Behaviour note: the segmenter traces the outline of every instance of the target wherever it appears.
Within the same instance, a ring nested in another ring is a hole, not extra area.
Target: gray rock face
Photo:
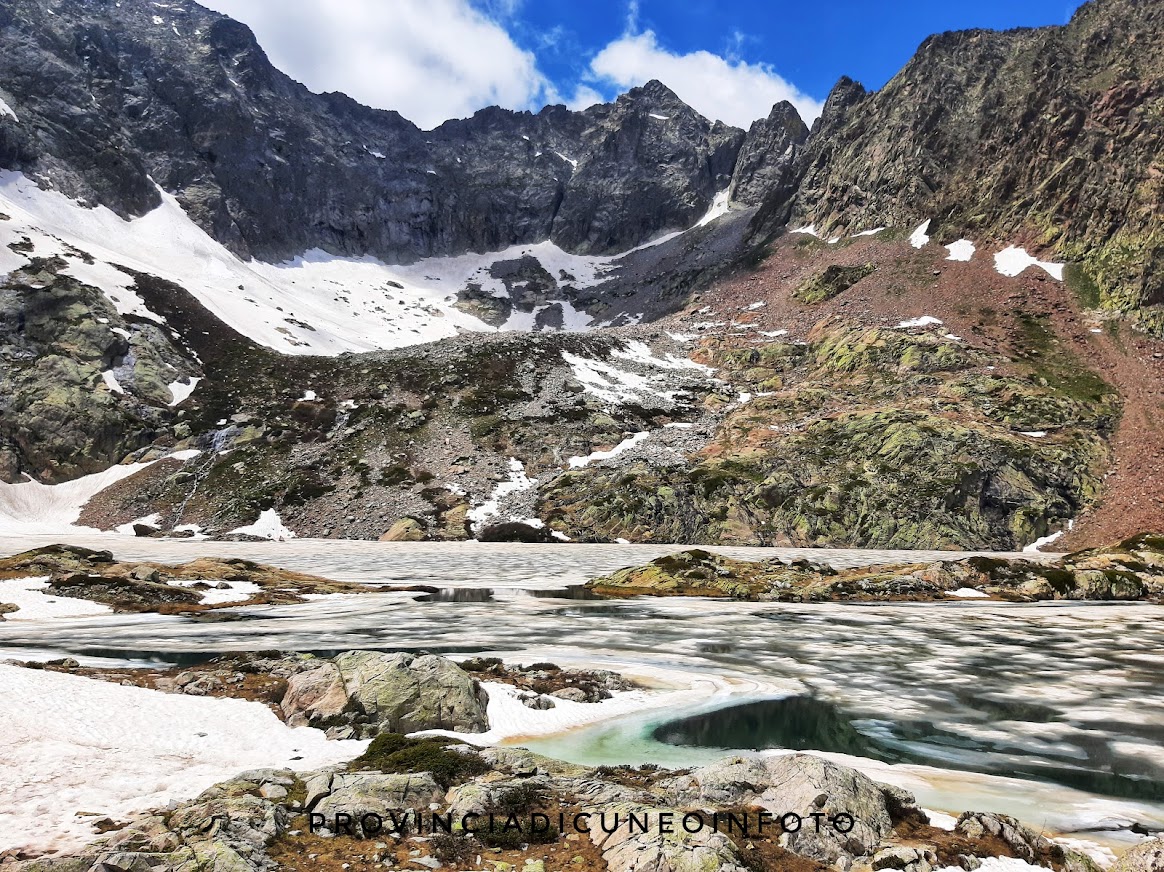
[[[707,209],[715,193],[728,185],[744,132],[702,118],[656,81],[632,91],[615,102],[574,113],[555,105],[535,114],[491,108],[424,132],[396,113],[367,108],[341,94],[314,94],[273,67],[246,26],[185,0],[159,7],[145,0],[124,0],[119,4],[65,0],[47,14],[45,0],[16,0],[0,9],[0,80],[21,121],[0,120],[0,166],[51,177],[63,192],[109,206],[123,215],[142,214],[160,201],[151,179],[175,195],[197,223],[240,254],[278,261],[316,247],[341,255],[373,254],[394,261],[474,250],[492,250],[551,238],[571,251],[599,253],[627,249],[665,230],[686,228]]]
[[[892,823],[884,791],[879,785],[858,772],[805,753],[760,759],[737,757],[723,760],[674,779],[666,786],[675,805],[684,806],[700,803],[726,808],[752,804],[761,806],[778,815],[794,811],[806,822],[799,830],[781,835],[781,842],[788,850],[831,864],[872,854],[891,829]],[[853,816],[855,825],[849,833],[841,834],[822,824],[819,833],[809,815],[822,813],[828,818],[841,813]]]
[[[600,850],[611,872],[718,872],[746,872],[733,843],[723,833],[713,833],[707,827],[695,833],[688,833],[679,825],[674,833],[662,833],[658,827],[645,832],[631,833],[628,827],[620,826],[611,834],[592,827],[590,835],[593,842]],[[616,815],[642,811],[633,805],[616,805],[601,810],[609,819]],[[676,822],[684,816],[682,811],[670,810]]]
[[[772,190],[758,223],[770,229],[811,222],[827,236],[882,226],[911,227],[933,218],[929,234],[944,244],[963,236],[1006,239],[1025,229],[1033,240],[1089,267],[1105,295],[1122,308],[1136,302],[1164,303],[1159,195],[1149,168],[1158,156],[1164,121],[1149,108],[1164,90],[1164,57],[1158,36],[1164,26],[1164,6],[1133,0],[1100,0],[1082,5],[1067,26],[997,32],[976,29],[928,37],[908,64],[883,89],[872,93],[846,77],[837,84],[797,161],[795,189]]]
[[[339,670],[334,663],[325,660],[319,667],[293,675],[288,680],[288,686],[280,705],[290,726],[299,726],[328,724],[336,719],[348,708],[348,695]]]
[[[374,732],[383,730],[406,733],[425,729],[442,728],[465,732],[482,732],[489,728],[486,714],[487,696],[475,680],[449,660],[433,655],[418,656],[406,653],[386,654],[368,651],[353,651],[339,655],[334,661],[351,702],[361,710],[375,726]]]
[[[1164,839],[1156,838],[1144,842],[1129,851],[1112,867],[1111,872],[1164,872]]]
[[[793,106],[785,100],[774,106],[769,116],[753,122],[738,156],[731,181],[730,196],[732,202],[747,206],[759,206],[768,196],[780,196],[780,192],[790,193],[795,182],[794,169],[796,158],[809,135],[808,129]]]
[[[35,258],[26,267],[0,278],[0,480],[19,481],[25,472],[48,484],[103,470],[158,438],[176,419],[168,383],[178,378],[201,375],[201,371],[155,323],[120,315],[100,290],[84,285],[64,272],[75,263],[71,257]]]
[[[334,822],[338,813],[352,814],[354,831],[361,837],[372,836],[376,833],[365,833],[360,818],[366,813],[372,813],[384,819],[385,830],[392,829],[390,814],[400,815],[402,809],[426,808],[429,804],[443,802],[445,792],[437,784],[430,773],[403,774],[386,774],[371,772],[335,773],[332,778],[329,792],[315,804],[313,810],[324,815],[327,821]]]

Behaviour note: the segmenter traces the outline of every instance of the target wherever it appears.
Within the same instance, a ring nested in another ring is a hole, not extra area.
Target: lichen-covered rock
[[[762,806],[778,816],[790,811],[801,816],[807,823],[798,830],[782,834],[781,842],[788,850],[830,864],[872,854],[893,827],[885,795],[879,785],[855,770],[806,754],[790,754],[759,759],[739,757],[726,759],[673,779],[663,786],[675,805],[706,804],[719,807]],[[854,818],[852,829],[844,833],[824,824],[818,831],[810,814],[822,814],[824,821],[846,813]]]
[[[319,666],[291,676],[280,705],[287,723],[292,726],[315,725],[333,725],[348,707],[349,699],[339,668],[331,661],[322,661]]]
[[[337,772],[332,776],[328,793],[315,803],[312,810],[323,815],[327,821],[334,822],[336,813],[352,814],[354,830],[361,836],[365,835],[360,819],[365,812],[375,814],[383,818],[385,830],[391,830],[391,813],[399,818],[403,810],[418,808],[427,809],[430,804],[444,801],[445,791],[436,782],[431,773],[389,774],[370,772]]]
[[[724,834],[713,832],[708,825],[691,834],[678,824],[671,833],[662,832],[660,827],[650,827],[647,832],[632,832],[625,822],[625,816],[633,811],[641,814],[642,809],[628,804],[615,804],[598,811],[612,821],[615,815],[624,816],[623,824],[609,834],[600,827],[591,827],[590,838],[600,850],[610,872],[745,872],[745,867],[733,843]],[[675,809],[656,809],[652,813],[670,812],[676,822],[682,819],[683,811]]]
[[[334,661],[350,700],[367,719],[372,733],[383,731],[406,733],[420,730],[441,728],[464,732],[482,732],[488,729],[487,696],[478,683],[451,661],[434,655],[419,656],[407,653],[386,654],[372,651],[351,651],[337,656]]]
[[[1131,849],[1111,868],[1109,872],[1164,872],[1164,838],[1155,838],[1147,840]]]
[[[402,518],[396,522],[380,537],[380,541],[388,542],[411,541],[422,541],[425,537],[425,529],[418,521],[412,518]]]

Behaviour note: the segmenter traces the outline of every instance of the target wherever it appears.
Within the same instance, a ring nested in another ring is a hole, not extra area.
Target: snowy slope
[[[387,265],[374,258],[341,258],[315,249],[281,265],[239,259],[192,222],[173,196],[162,192],[163,205],[143,216],[127,222],[105,207],[87,208],[59,193],[43,190],[20,173],[0,170],[0,213],[10,217],[0,220],[0,276],[27,264],[30,257],[62,256],[70,263],[66,273],[103,290],[121,313],[161,321],[132,290],[135,281],[116,266],[148,273],[182,286],[226,324],[259,343],[283,353],[327,355],[396,348],[449,337],[463,331],[494,332],[496,328],[454,307],[458,293],[471,281],[491,296],[508,297],[505,285],[487,272],[494,263],[530,255],[555,277],[564,271],[574,277],[567,283],[579,289],[602,283],[622,255],[611,257],[572,255],[551,242],[515,246],[496,252],[427,259],[408,265]],[[594,326],[592,318],[563,299],[555,301],[563,308],[565,330],[582,330]],[[533,330],[537,312],[515,311],[500,330]],[[725,191],[696,226],[710,222],[728,211]],[[684,231],[674,231],[639,247],[647,248],[676,237]],[[33,250],[15,253],[8,245],[27,241]]]
[[[612,267],[615,258],[571,255],[550,242],[512,247],[499,252],[430,259],[403,266],[388,266],[373,258],[340,258],[315,250],[280,265],[240,260],[193,223],[172,196],[164,193],[161,207],[128,222],[104,207],[86,208],[57,192],[43,190],[19,172],[0,172],[0,212],[10,217],[0,221],[0,275],[25,265],[30,257],[61,256],[70,262],[67,273],[104,291],[121,312],[161,321],[132,290],[133,279],[115,267],[119,265],[151,274],[183,286],[225,323],[257,342],[286,354],[335,354],[402,347],[452,336],[463,331],[493,332],[495,328],[453,307],[457,293],[471,280],[493,296],[507,296],[504,285],[487,274],[492,263],[528,254],[536,257],[552,276],[563,270],[576,277],[570,283],[579,288],[596,285]],[[566,329],[586,329],[592,320],[562,300]],[[534,315],[517,311],[503,329],[532,329]],[[8,244],[27,240],[33,247],[28,253],[11,251]]]

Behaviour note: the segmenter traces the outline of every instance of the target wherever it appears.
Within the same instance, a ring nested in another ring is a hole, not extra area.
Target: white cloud
[[[681,55],[673,53],[660,46],[654,31],[648,30],[641,33],[628,32],[602,49],[591,61],[590,74],[597,83],[608,83],[620,89],[641,85],[651,79],[658,79],[672,89],[681,99],[703,115],[746,129],[756,119],[767,116],[775,103],[788,99],[809,125],[820,113],[823,104],[805,94],[781,77],[766,63],[751,64],[737,59],[730,60],[704,50]]]
[[[518,109],[537,108],[557,95],[538,68],[535,55],[518,47],[502,26],[463,0],[351,0],[341,4],[326,0],[201,0],[203,4],[249,25],[275,65],[314,91],[341,91],[368,105],[397,111],[426,130],[449,118],[465,117],[487,105]],[[520,0],[501,0],[492,9],[513,13]]]
[[[513,24],[524,0],[481,0],[486,12],[474,7],[469,0],[321,0],[200,0],[203,4],[249,25],[274,65],[315,91],[340,91],[369,106],[395,110],[427,130],[450,118],[466,117],[487,106],[537,110],[548,103],[565,102],[571,109],[582,109],[657,77],[703,115],[745,128],[755,119],[767,116],[773,104],[787,98],[809,123],[820,113],[820,104],[783,79],[767,64],[750,64],[739,59],[729,46],[726,58],[706,51],[678,55],[660,46],[653,30],[639,31],[637,1],[630,0],[624,35],[603,47],[592,60],[583,81],[575,86],[572,96],[562,95],[540,70],[535,54],[520,47],[505,27]],[[562,30],[544,32],[531,43],[547,49],[563,38]]]

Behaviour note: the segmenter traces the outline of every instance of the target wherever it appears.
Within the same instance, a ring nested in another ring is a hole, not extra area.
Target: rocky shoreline
[[[471,737],[489,729],[488,699],[477,677],[513,682],[524,705],[598,698],[631,686],[613,673],[566,670],[547,663],[517,666],[492,658],[471,658],[460,665],[439,656],[350,650],[331,658],[279,652],[221,657],[195,668],[145,671],[82,669],[70,661],[35,666],[188,695],[231,696],[266,702],[289,725],[318,727],[333,739],[372,739],[352,761],[315,770],[262,769],[243,772],[185,801],[115,819],[93,815],[94,841],[66,855],[15,850],[0,855],[0,866],[12,872],[177,872],[275,870],[489,869],[493,872],[552,872],[560,869],[620,872],[737,872],[776,869],[798,872],[897,870],[1050,868],[1059,872],[1097,872],[1101,867],[1074,845],[1061,844],[1005,815],[969,810],[952,823],[932,820],[911,794],[830,760],[802,753],[726,758],[694,770],[617,766],[587,767],[555,760],[515,747],[475,747]],[[1113,867],[1113,872],[1147,872],[1164,847],[1156,838],[1132,850]]]
[[[152,612],[162,614],[192,614],[226,608],[267,604],[293,604],[328,595],[376,593],[398,589],[342,582],[234,558],[200,558],[181,565],[116,560],[111,552],[70,545],[51,545],[0,559],[0,579],[45,579],[46,585],[39,592],[47,596],[86,600],[104,605],[117,612]],[[0,595],[0,618],[20,611],[18,606],[4,603]]]
[[[1052,563],[978,556],[935,563],[838,570],[824,564],[803,560],[787,562],[781,560],[739,561],[697,548],[667,556],[590,581],[585,586],[597,595],[609,597],[648,596],[716,597],[755,601],[800,602],[850,601],[947,601],[951,598],[988,598],[1011,602],[1031,602],[1047,600],[1131,601],[1164,602],[1164,535],[1144,534],[1112,546],[1067,554]]]

